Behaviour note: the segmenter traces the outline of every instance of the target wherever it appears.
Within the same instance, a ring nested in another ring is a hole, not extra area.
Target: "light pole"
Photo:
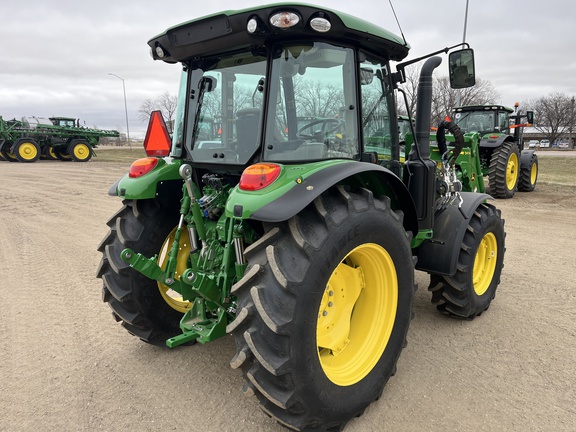
[[[463,37],[462,46],[464,49],[464,46],[466,39],[467,24],[468,12],[469,0],[466,0],[465,18],[464,22]],[[460,106],[461,102],[461,90],[457,88],[456,93],[456,99],[455,104],[456,106]]]
[[[572,96],[571,101],[571,112],[570,116],[569,133],[569,145],[571,149],[575,148],[575,147],[572,142],[572,132],[574,121],[574,114],[575,98],[576,97]]]
[[[131,144],[130,139],[129,130],[128,115],[126,98],[125,83],[124,79],[113,73],[108,73],[108,75],[110,75],[114,76],[122,81],[124,98],[125,112],[126,119],[127,137],[128,143],[130,148],[131,148]]]

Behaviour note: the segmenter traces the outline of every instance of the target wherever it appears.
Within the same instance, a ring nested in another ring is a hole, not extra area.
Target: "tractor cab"
[[[180,88],[173,140],[172,155],[209,168],[215,165],[236,165],[239,170],[255,161],[290,164],[332,159],[363,160],[367,145],[370,152],[382,153],[385,146],[398,139],[392,76],[388,59],[406,54],[408,49],[395,40],[384,40],[391,50],[375,52],[368,42],[357,42],[345,35],[326,43],[326,37],[320,32],[309,34],[302,40],[302,22],[296,21],[294,12],[280,12],[278,20],[287,28],[277,28],[267,16],[272,11],[264,9],[257,11],[259,19],[246,16],[245,21],[258,23],[255,33],[269,33],[269,39],[260,37],[263,44],[239,47],[226,43],[227,52],[199,58],[193,57],[194,45],[181,61],[184,65]],[[206,119],[218,119],[220,127],[218,137],[208,142],[202,137]],[[304,8],[302,20],[308,21],[307,30],[312,31],[313,12]],[[173,47],[164,47],[165,41],[161,39],[150,44],[170,51]],[[333,16],[334,31],[344,25]],[[249,33],[249,29],[243,28],[242,33]]]
[[[172,28],[149,41],[153,58],[171,63],[180,62],[183,68],[170,155],[207,170],[224,169],[227,173],[238,172],[255,163],[297,164],[327,160],[368,161],[400,160],[399,135],[394,92],[401,75],[391,71],[390,60],[401,61],[408,53],[409,47],[403,39],[368,22],[340,13],[329,13],[313,6],[295,5],[282,7],[271,5],[244,11],[232,11],[187,22]],[[219,123],[218,136],[208,140],[203,136],[207,118]]]
[[[63,117],[50,117],[50,119],[49,119],[54,126],[67,127],[79,127],[79,120],[73,119],[75,118]]]
[[[499,105],[476,105],[474,106],[456,107],[454,110],[454,120],[464,133],[477,132],[483,135],[493,133],[510,135],[510,122],[509,117],[514,111],[514,109]]]

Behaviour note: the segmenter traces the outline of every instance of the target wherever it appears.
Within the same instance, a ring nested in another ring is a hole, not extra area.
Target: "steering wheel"
[[[341,120],[332,118],[327,119],[323,119],[315,120],[305,125],[298,130],[297,137],[305,139],[314,139],[316,135],[315,133],[311,135],[309,134],[304,134],[301,132],[316,125],[323,124],[322,128],[319,132],[323,135],[329,134],[338,130],[342,124]],[[335,123],[335,126],[329,129],[324,128],[328,128],[330,123]]]

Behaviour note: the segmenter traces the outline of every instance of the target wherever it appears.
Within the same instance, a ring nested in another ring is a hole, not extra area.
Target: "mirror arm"
[[[459,47],[466,46],[466,48],[470,48],[468,43],[464,42],[448,47],[442,49],[414,59],[404,62],[397,64],[396,67],[397,73],[393,74],[393,78],[395,83],[405,83],[406,81],[405,67],[423,60],[441,53],[447,53],[452,49]]]

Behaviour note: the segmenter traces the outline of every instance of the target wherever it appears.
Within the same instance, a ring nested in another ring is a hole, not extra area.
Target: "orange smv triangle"
[[[147,131],[144,142],[144,146],[147,156],[168,156],[171,148],[171,140],[164,120],[161,111],[153,111],[151,114]]]

